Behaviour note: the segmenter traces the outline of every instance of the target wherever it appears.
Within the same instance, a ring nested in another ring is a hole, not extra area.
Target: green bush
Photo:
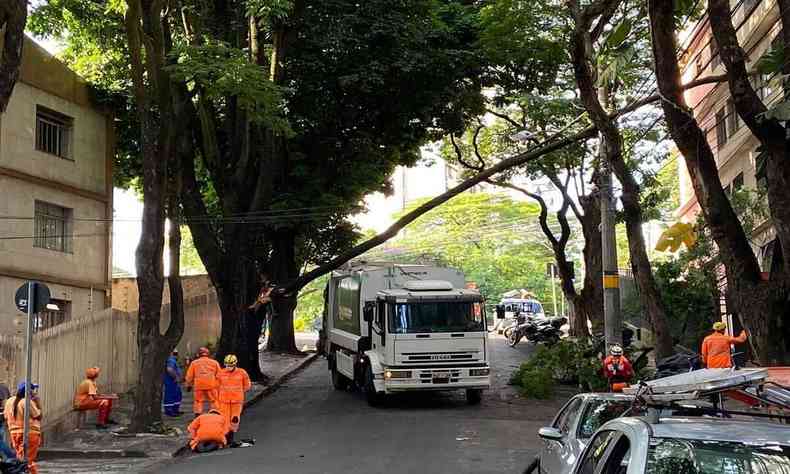
[[[553,395],[554,387],[554,382],[551,370],[545,367],[535,367],[521,371],[519,383],[522,395],[529,398],[542,399],[548,399]]]

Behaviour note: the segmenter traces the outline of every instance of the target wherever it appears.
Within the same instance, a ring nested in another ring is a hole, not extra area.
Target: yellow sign
[[[619,288],[619,275],[604,275],[603,278],[603,284],[604,288]]]

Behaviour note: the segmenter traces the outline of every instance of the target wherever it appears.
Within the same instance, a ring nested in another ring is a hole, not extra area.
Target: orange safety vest
[[[73,406],[75,409],[79,409],[83,403],[89,400],[92,400],[93,396],[98,395],[98,389],[97,385],[94,380],[88,379],[84,379],[79,385],[75,393],[74,401],[73,402]]]
[[[247,373],[244,369],[238,368],[231,370],[225,368],[219,372],[217,376],[219,383],[219,394],[218,401],[221,403],[244,403],[244,393],[251,388],[251,381]]]
[[[24,433],[25,405],[24,399],[21,400],[17,408],[17,412],[15,417],[14,410],[14,403],[17,397],[15,396],[6,400],[4,407],[4,415],[10,434]],[[41,432],[41,418],[42,414],[37,402],[31,400],[31,412],[32,416],[30,420],[30,430],[36,432]]]
[[[217,388],[217,375],[222,369],[217,361],[206,356],[203,356],[193,361],[189,366],[186,376],[186,381],[188,385],[194,385],[195,390],[212,390]]]
[[[746,335],[744,331],[737,337],[731,337],[727,335],[716,332],[705,337],[703,341],[701,351],[702,359],[707,368],[727,368],[732,367],[732,362],[730,352],[730,344],[743,343],[746,339]]]
[[[226,441],[225,435],[230,429],[224,416],[214,413],[208,413],[199,416],[190,423],[188,430],[192,438],[193,445],[202,442],[213,441],[225,445]]]

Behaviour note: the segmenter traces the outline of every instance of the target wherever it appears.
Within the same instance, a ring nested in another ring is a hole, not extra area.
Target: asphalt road
[[[253,437],[258,441],[254,447],[233,449],[185,458],[158,467],[155,473],[258,473],[296,474],[447,473],[520,473],[532,459],[540,445],[536,432],[550,420],[563,400],[542,402],[520,399],[506,383],[511,371],[531,353],[531,345],[522,342],[516,349],[507,347],[503,338],[492,338],[495,387],[486,393],[480,406],[468,406],[462,393],[423,393],[392,397],[384,408],[370,408],[360,393],[333,391],[324,359],[320,359],[265,400],[243,414],[240,437]]]

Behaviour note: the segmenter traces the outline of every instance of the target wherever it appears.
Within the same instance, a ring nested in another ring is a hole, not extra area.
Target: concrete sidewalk
[[[130,398],[126,393],[113,408],[112,418],[119,422],[120,426],[107,430],[95,430],[95,413],[89,414],[86,426],[68,433],[57,442],[41,449],[39,455],[40,470],[44,473],[96,473],[139,472],[154,464],[172,456],[175,451],[186,444],[188,438],[186,428],[193,418],[192,411],[193,393],[185,391],[181,409],[184,414],[178,417],[163,417],[165,434],[128,434],[125,428],[129,423],[132,406]],[[271,378],[267,385],[253,384],[253,388],[246,395],[245,408],[257,402],[278,388],[286,379],[306,366],[317,357],[317,353],[305,353],[301,355],[287,355],[263,353],[261,357],[261,370]],[[244,436],[244,421],[243,416],[240,435]]]

